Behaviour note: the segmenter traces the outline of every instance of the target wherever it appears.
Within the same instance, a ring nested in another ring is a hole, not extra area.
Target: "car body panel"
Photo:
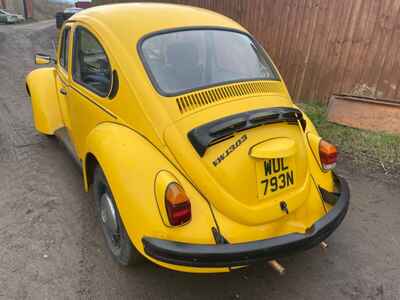
[[[208,268],[171,264],[158,260],[145,252],[143,242],[144,236],[184,243],[210,245],[221,243],[244,243],[296,233],[305,234],[315,222],[332,209],[333,205],[323,202],[321,188],[329,192],[337,190],[332,172],[323,170],[319,158],[318,146],[321,139],[309,118],[303,113],[305,126],[299,122],[278,122],[235,132],[228,138],[208,146],[203,156],[198,153],[188,137],[190,131],[222,118],[267,108],[296,108],[279,73],[277,80],[256,80],[245,82],[230,82],[175,96],[163,96],[155,89],[140,55],[140,46],[143,39],[157,32],[209,28],[247,33],[245,29],[230,19],[204,9],[175,5],[134,3],[91,8],[71,17],[62,28],[71,28],[70,42],[75,43],[74,35],[80,27],[91,33],[103,48],[112,72],[112,84],[119,82],[116,94],[99,95],[73,79],[74,48],[69,46],[67,71],[57,62],[56,67],[34,70],[27,78],[27,85],[31,95],[35,126],[41,133],[52,134],[58,129],[63,128],[70,138],[75,156],[82,166],[85,191],[89,191],[93,178],[94,165],[98,164],[103,170],[111,189],[123,222],[132,242],[139,252],[155,263],[171,269],[188,272],[229,272],[228,267]],[[286,157],[296,177],[290,188],[275,194],[263,194],[259,184],[260,165],[268,159],[280,159]],[[192,218],[188,224],[176,227],[169,226],[165,211],[162,192],[169,181],[176,180],[183,187],[191,202]],[[127,24],[132,24],[135,29],[127,31]],[[281,208],[284,201],[287,209]]]
[[[0,9],[0,23],[13,24],[25,21],[25,19],[22,15],[16,14],[14,14],[2,9]]]
[[[183,175],[169,162],[167,158],[150,143],[147,139],[131,129],[116,123],[106,122],[99,125],[88,135],[85,152],[95,156],[105,173],[123,221],[132,242],[139,251],[145,255],[141,241],[142,236],[149,234],[169,239],[184,241],[190,240],[202,244],[213,244],[214,240],[211,229],[216,226],[209,205]],[[156,177],[160,171],[172,173],[179,183],[183,187],[190,198],[194,217],[187,225],[175,228],[165,226],[160,215],[155,196],[155,189],[154,184]],[[192,269],[182,266],[170,266],[166,263],[165,266],[183,271],[189,271]],[[218,270],[212,268],[207,271],[227,271],[227,269]],[[208,270],[197,270],[204,273]],[[153,258],[146,256],[151,260]]]
[[[60,111],[62,118],[64,127],[69,131],[71,130],[71,125],[69,107],[67,96],[63,94],[64,92],[68,94],[69,90],[69,85],[68,81],[69,81],[68,73],[64,70],[58,66],[58,68],[57,66],[58,71],[56,74],[56,83],[58,99]]]
[[[262,201],[257,198],[257,190],[255,174],[255,159],[247,155],[253,145],[278,136],[297,136],[296,143],[305,144],[301,134],[294,133],[299,130],[298,126],[275,124],[264,126],[241,132],[225,142],[217,144],[208,149],[204,157],[200,159],[184,133],[197,126],[205,118],[199,113],[190,118],[184,119],[166,130],[165,139],[167,144],[180,164],[184,169],[192,171],[188,175],[197,186],[216,207],[235,220],[248,225],[255,225],[276,220],[285,214],[276,203],[282,198],[278,196]],[[309,189],[308,175],[306,165],[307,159],[305,150],[299,151],[296,168],[299,174],[295,175],[302,179],[297,181],[298,188],[289,192],[285,197],[294,209],[300,206]],[[233,111],[240,112],[242,107],[245,111],[265,105],[266,97],[258,100],[252,98],[251,103],[245,100],[241,103],[230,103],[208,109],[205,113],[213,119],[218,116],[229,115]],[[246,141],[221,163],[216,168],[213,164],[213,160],[226,150],[229,146],[243,136],[247,137]],[[270,101],[278,106],[288,100],[280,102],[277,97]],[[242,176],[236,176],[237,172]],[[252,217],[248,218],[249,213]]]
[[[319,199],[319,193],[317,188],[313,181],[310,179],[306,188],[307,197],[303,197],[304,201],[297,207],[296,207],[287,214],[281,211],[273,211],[274,221],[261,223],[261,221],[258,225],[248,224],[242,221],[237,221],[233,218],[227,216],[227,215],[223,210],[223,214],[216,206],[213,210],[217,221],[220,227],[222,235],[231,243],[240,243],[258,240],[261,240],[267,236],[281,236],[295,232],[300,233],[305,233],[319,217],[325,213],[324,205],[322,201],[315,201],[315,199]],[[290,208],[292,202],[288,202]],[[271,210],[275,207],[271,204]],[[274,205],[277,207],[280,205]]]
[[[143,243],[145,247],[145,252],[161,261],[179,265],[203,267],[229,266],[230,267],[246,265],[265,262],[265,260],[275,259],[309,249],[317,245],[320,241],[325,239],[340,225],[344,218],[348,209],[349,204],[350,192],[347,182],[341,177],[335,176],[335,182],[341,195],[335,196],[331,193],[324,193],[323,199],[326,201],[333,196],[336,200],[334,207],[319,219],[304,233],[294,232],[271,238],[263,239],[241,243],[227,243],[212,245],[197,244],[185,243],[149,237],[143,237]]]
[[[56,72],[55,68],[43,68],[32,71],[28,76],[26,81],[29,88],[29,92],[31,97],[34,122],[36,128],[39,132],[50,135],[55,133],[54,132],[58,129],[64,126],[60,112],[56,87]]]
[[[80,151],[84,142],[84,138],[95,125],[95,123],[100,123],[106,120],[110,117],[114,119],[115,122],[127,125],[141,133],[145,132],[148,139],[158,147],[161,147],[160,135],[155,130],[154,125],[162,120],[162,113],[158,114],[157,123],[147,115],[147,111],[152,103],[146,103],[147,105],[143,105],[137,92],[136,85],[129,79],[131,75],[125,73],[126,68],[121,66],[121,59],[116,60],[113,46],[115,41],[111,41],[105,38],[93,25],[82,22],[79,26],[86,28],[95,36],[104,48],[106,52],[112,68],[118,70],[119,87],[116,99],[112,100],[106,97],[101,97],[70,79],[70,85],[74,101],[70,104],[75,106],[73,109],[77,115],[75,121],[79,129],[74,134],[77,141],[77,145],[79,157],[83,157],[84,154]],[[89,112],[86,110],[97,111],[97,117],[89,120],[83,116]],[[159,110],[159,106],[155,106],[153,110]],[[77,26],[73,22],[73,31]],[[70,78],[73,76],[70,70]],[[72,60],[72,52],[70,56]],[[116,42],[117,47],[119,42]]]
[[[7,15],[3,13],[0,12],[0,23],[7,23]]]

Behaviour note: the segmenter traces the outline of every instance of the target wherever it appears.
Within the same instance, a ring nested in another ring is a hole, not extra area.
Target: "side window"
[[[74,44],[73,73],[73,79],[80,84],[97,94],[104,97],[109,94],[111,87],[111,67],[105,51],[96,38],[88,31],[82,27],[78,27],[75,32]]]
[[[70,28],[68,27],[66,27],[63,32],[62,34],[61,43],[60,47],[61,47],[59,60],[60,64],[64,69],[68,71],[68,60],[69,44]]]

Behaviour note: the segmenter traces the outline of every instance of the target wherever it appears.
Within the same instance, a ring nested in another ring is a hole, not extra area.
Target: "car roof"
[[[217,13],[201,8],[189,6],[172,4],[154,3],[124,3],[122,4],[115,4],[98,6],[84,10],[70,19],[72,21],[81,21],[93,26],[96,30],[100,27],[118,37],[119,40],[131,43],[133,39],[137,40],[149,33],[169,29],[193,27],[222,27],[245,31],[240,25],[231,19]]]

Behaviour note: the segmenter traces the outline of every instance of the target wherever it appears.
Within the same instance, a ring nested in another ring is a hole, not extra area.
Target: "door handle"
[[[66,95],[67,95],[67,91],[63,88],[61,88],[60,91],[61,94]]]

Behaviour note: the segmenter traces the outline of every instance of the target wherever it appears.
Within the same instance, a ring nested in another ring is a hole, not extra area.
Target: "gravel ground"
[[[339,166],[339,172],[349,180],[352,192],[352,200],[349,213],[343,224],[328,241],[329,247],[326,251],[316,248],[280,261],[287,269],[287,274],[281,278],[265,264],[227,274],[207,275],[185,274],[162,269],[150,263],[146,263],[134,269],[122,269],[114,263],[106,251],[100,229],[95,222],[94,207],[89,194],[84,193],[80,172],[66,152],[56,140],[43,137],[34,131],[29,101],[24,89],[24,77],[33,67],[33,53],[41,51],[51,53],[51,40],[55,35],[53,22],[45,21],[31,24],[14,26],[0,26],[0,255],[0,298],[9,299],[112,299],[343,299],[400,299],[400,188],[398,184],[368,177],[357,171],[349,168],[345,162]]]

